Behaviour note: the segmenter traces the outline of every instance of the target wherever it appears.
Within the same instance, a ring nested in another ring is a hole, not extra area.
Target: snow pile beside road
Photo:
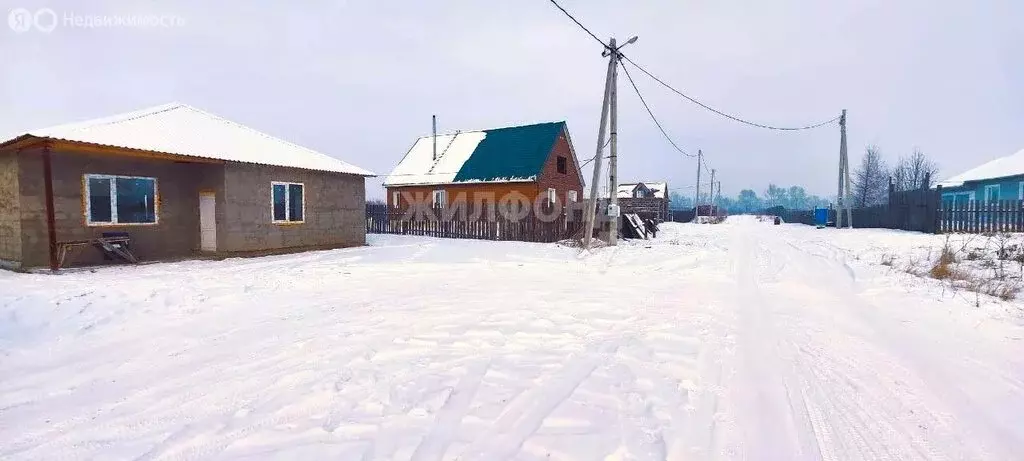
[[[968,299],[977,307],[983,307],[998,316],[1007,316],[1019,320],[1024,319],[1024,304],[1016,299],[1024,284],[1024,234],[946,234],[940,235],[881,229],[816,229],[810,226],[795,224],[787,225],[792,231],[806,236],[807,241],[843,252],[851,260],[862,264],[882,266],[899,281],[917,286],[928,286],[936,297],[958,297]]]

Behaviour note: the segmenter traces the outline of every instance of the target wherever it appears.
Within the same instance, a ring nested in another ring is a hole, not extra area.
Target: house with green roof
[[[385,180],[389,207],[407,207],[414,201],[426,201],[435,206],[446,206],[459,201],[471,203],[495,203],[514,194],[521,194],[532,203],[541,202],[564,205],[582,200],[584,182],[566,123],[562,121],[474,131],[458,131],[454,133],[423,136],[417,139]]]

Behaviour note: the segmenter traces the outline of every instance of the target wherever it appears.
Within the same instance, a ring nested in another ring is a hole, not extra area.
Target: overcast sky
[[[594,155],[605,66],[600,47],[546,0],[354,0],[327,2],[183,1],[4,1],[2,10],[52,8],[59,17],[56,30],[17,32],[0,22],[0,130],[5,134],[180,101],[386,175],[418,136],[429,134],[431,114],[438,114],[441,131],[468,130],[544,121],[567,120],[577,154],[582,160]],[[631,57],[668,82],[713,106],[762,122],[794,126],[827,119],[848,108],[851,165],[858,163],[866,144],[878,144],[889,161],[918,147],[936,159],[945,177],[1024,147],[1024,0],[883,0],[659,1],[561,0],[562,4],[602,38],[639,36],[639,41],[625,49]],[[643,93],[672,136],[688,151],[702,149],[722,180],[724,195],[749,187],[762,192],[770,181],[784,185],[801,184],[817,195],[834,195],[840,131],[835,125],[808,132],[782,133],[747,127],[706,112],[633,72]],[[675,152],[654,126],[623,76],[620,81],[620,180],[667,180],[673,189],[694,184],[695,162]],[[156,15],[170,18],[168,27],[74,27],[64,16],[109,16]],[[366,183],[369,196],[382,198],[381,177]]]

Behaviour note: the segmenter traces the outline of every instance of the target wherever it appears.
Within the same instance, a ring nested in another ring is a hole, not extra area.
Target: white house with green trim
[[[1024,148],[1014,154],[996,159],[940,182],[938,185],[942,187],[942,200],[958,203],[967,203],[971,201],[986,203],[998,200],[1024,200]]]

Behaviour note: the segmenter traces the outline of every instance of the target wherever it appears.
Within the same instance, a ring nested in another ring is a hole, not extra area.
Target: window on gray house
[[[289,221],[304,221],[304,205],[303,192],[304,186],[300,184],[290,184],[288,196],[289,202]]]
[[[126,178],[121,177],[115,178],[116,192],[116,204],[118,223],[151,223],[156,222],[155,209],[153,201],[155,194],[155,180],[148,178]]]
[[[87,217],[87,222],[92,223],[108,223],[112,222],[112,203],[110,178],[94,178],[90,177],[87,181],[88,197],[89,206]]]
[[[304,187],[303,183],[272,182],[272,222],[283,223],[293,222],[292,223],[304,222],[304,210],[305,206],[304,195]]]
[[[157,206],[158,200],[156,178],[87,174],[85,178],[86,192],[86,221],[88,225],[119,224],[155,224],[157,220]]]

